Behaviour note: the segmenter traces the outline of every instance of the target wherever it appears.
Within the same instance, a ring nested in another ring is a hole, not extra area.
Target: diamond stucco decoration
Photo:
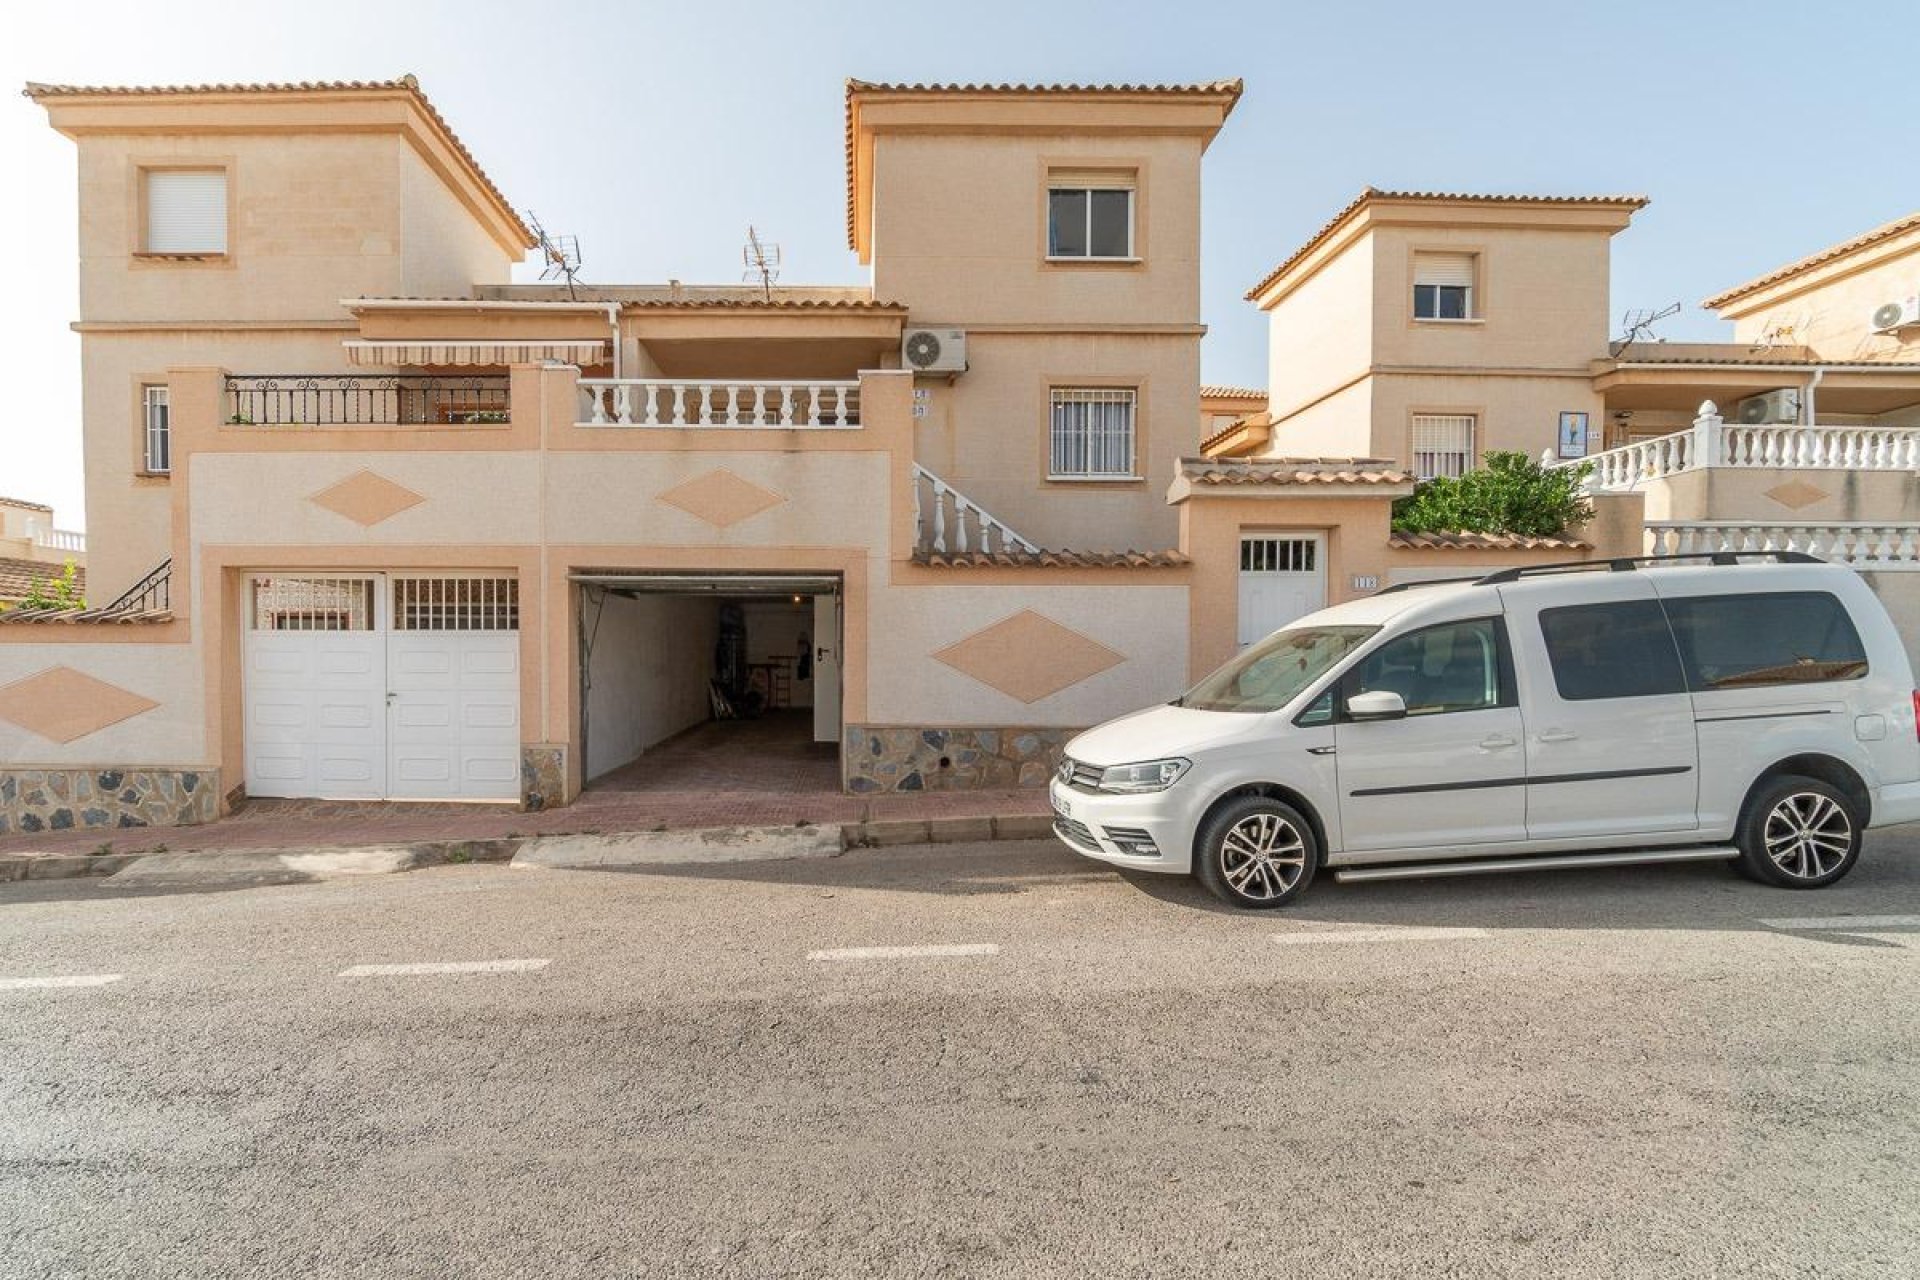
[[[56,743],[65,744],[158,707],[157,702],[69,667],[58,665],[0,688],[0,718]]]
[[[725,469],[719,469],[704,474],[656,495],[659,501],[676,507],[718,528],[726,528],[786,502],[786,497],[756,485]]]
[[[1125,661],[1125,656],[1090,638],[1032,610],[1023,610],[932,655],[936,661],[1023,703],[1030,704],[1079,683]]]
[[[1797,479],[1764,491],[1763,495],[1785,507],[1796,510],[1809,506],[1830,496],[1827,492],[1802,480]]]
[[[424,496],[369,470],[364,469],[309,496],[308,501],[365,527],[371,527],[425,501]]]

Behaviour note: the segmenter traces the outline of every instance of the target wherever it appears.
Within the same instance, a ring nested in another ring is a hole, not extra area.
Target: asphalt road
[[[1875,836],[1851,879],[1817,894],[1765,890],[1709,865],[1316,888],[1295,910],[1232,915],[1185,882],[1123,877],[1046,843],[868,851],[822,860],[629,872],[456,867],[329,884],[141,895],[91,882],[0,885],[0,1274],[7,1276],[1262,1276],[1907,1276],[1920,1273],[1920,829]]]

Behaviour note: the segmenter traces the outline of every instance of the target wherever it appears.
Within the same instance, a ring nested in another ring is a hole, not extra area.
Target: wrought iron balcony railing
[[[226,379],[228,426],[471,426],[507,423],[510,419],[510,379],[501,375],[446,376],[272,375],[233,375]]]

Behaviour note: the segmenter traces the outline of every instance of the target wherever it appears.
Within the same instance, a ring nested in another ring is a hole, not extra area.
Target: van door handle
[[[1575,740],[1578,736],[1577,732],[1556,729],[1541,732],[1538,736],[1538,741],[1545,743],[1557,743]]]
[[[1489,751],[1509,749],[1518,745],[1517,740],[1507,735],[1493,735],[1484,739],[1480,744],[1481,749]]]

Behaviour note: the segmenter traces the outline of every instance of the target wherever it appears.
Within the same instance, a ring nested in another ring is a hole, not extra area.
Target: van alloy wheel
[[[1739,869],[1748,877],[1784,889],[1817,889],[1833,883],[1847,875],[1858,860],[1866,815],[1851,796],[1823,780],[1801,776],[1778,776],[1760,781],[1749,795],[1736,833]]]
[[[1841,805],[1827,796],[1814,791],[1796,791],[1778,800],[1767,814],[1763,835],[1766,854],[1783,874],[1799,880],[1814,880],[1827,875],[1845,862],[1854,845],[1854,825]]]
[[[1226,831],[1220,856],[1222,874],[1232,888],[1249,899],[1268,901],[1285,895],[1298,881],[1306,865],[1307,845],[1294,825],[1275,813],[1260,813],[1242,819]]]
[[[1235,907],[1258,910],[1282,907],[1303,893],[1313,880],[1320,856],[1314,825],[1302,811],[1276,797],[1254,794],[1228,798],[1211,810],[1201,825],[1194,844],[1193,875],[1215,896]]]

